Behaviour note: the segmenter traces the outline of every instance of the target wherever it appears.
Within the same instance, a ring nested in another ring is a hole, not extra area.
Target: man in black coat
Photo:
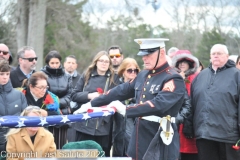
[[[13,88],[22,87],[22,83],[24,79],[28,79],[35,71],[37,63],[37,57],[35,52],[33,48],[29,46],[24,46],[18,51],[17,56],[19,64],[16,68],[15,70],[11,71],[10,76],[10,78]]]
[[[240,152],[236,151],[239,147],[240,143],[236,144],[236,143],[240,138],[240,72],[235,66],[234,61],[228,59],[229,55],[228,50],[226,45],[220,44],[215,44],[211,49],[210,54],[211,62],[209,66],[199,73],[192,83],[191,90],[191,96],[193,111],[193,117],[194,131],[196,138],[196,144],[197,144],[199,160],[220,160],[224,159],[229,160],[235,160],[240,159]]]
[[[76,70],[78,66],[76,57],[74,55],[70,55],[66,57],[64,63],[64,67],[65,73],[69,75],[70,76],[71,76],[73,88],[76,86],[77,82],[79,79],[81,75],[76,71],[78,70]],[[72,128],[71,124],[69,128],[68,127],[67,136],[68,142],[74,142],[75,140],[76,134],[76,130]],[[72,109],[77,107],[77,103],[72,101],[70,102],[70,106]]]
[[[179,137],[176,125],[174,121],[182,104],[185,91],[185,85],[181,76],[167,64],[164,40],[165,41],[169,39],[134,39],[140,46],[139,56],[141,56],[144,63],[144,70],[141,71],[135,79],[129,82],[119,85],[112,89],[106,94],[94,99],[90,102],[81,106],[81,108],[75,112],[75,114],[83,112],[93,106],[102,106],[108,104],[109,107],[115,107],[118,112],[130,118],[133,117],[137,117],[135,125],[129,145],[127,155],[136,160],[148,159],[155,160],[174,160],[178,159],[179,153]],[[136,98],[136,104],[131,104],[127,107],[120,102],[119,102],[131,98]]]

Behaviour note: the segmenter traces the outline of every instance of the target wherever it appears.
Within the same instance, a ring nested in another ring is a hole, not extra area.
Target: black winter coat
[[[19,91],[13,88],[11,83],[9,79],[9,81],[8,83],[4,85],[0,85],[0,116],[13,115],[20,115],[20,114],[27,106],[27,102],[25,96]],[[5,144],[6,140],[4,135],[8,132],[9,129],[7,128],[0,128],[0,151],[5,151]]]
[[[212,64],[209,65],[209,67],[200,72],[197,77],[193,80],[191,88],[191,98],[193,109],[193,116],[194,132],[197,140],[201,138],[219,142],[228,143],[236,143],[236,141],[240,139],[240,71],[235,67],[235,63],[229,59],[228,61],[223,67],[219,68],[215,72],[212,68]]]
[[[60,108],[63,113],[64,114],[68,114],[70,102],[71,101],[70,96],[71,98],[72,86],[71,77],[67,75],[64,71],[62,67],[61,67],[57,69],[53,69],[47,65],[41,70],[48,75],[48,79],[49,89],[47,89],[59,97],[60,103]]]
[[[24,79],[28,79],[27,78],[21,70],[19,65],[15,68],[17,69],[12,70],[10,73],[10,78],[12,85],[13,88],[17,88],[22,86],[22,83]],[[31,72],[33,73],[36,71]]]
[[[85,74],[82,75],[77,83],[76,87],[74,89],[71,98],[72,96],[72,101],[77,102],[79,107],[83,104],[84,104],[90,101],[88,98],[88,93],[90,93],[97,92],[96,88],[101,88],[104,90],[106,84],[107,78],[110,78],[110,73],[108,70],[104,76],[98,74],[96,70],[95,69],[92,73],[87,85],[86,84],[84,88],[85,80]],[[106,116],[108,117],[104,117],[92,119],[82,122],[75,123],[74,126],[75,130],[86,134],[93,135],[101,136],[105,135],[109,135],[111,124],[112,126],[112,116]],[[117,75],[115,75],[114,80],[115,84],[108,85],[108,89],[110,89],[119,84],[119,79]]]

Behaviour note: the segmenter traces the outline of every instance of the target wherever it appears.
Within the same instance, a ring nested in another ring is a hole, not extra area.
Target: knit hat
[[[186,50],[178,50],[175,55],[172,59],[172,66],[178,68],[179,63],[183,61],[185,61],[189,64],[189,68],[185,73],[186,76],[188,76],[195,73],[197,70],[199,66],[199,61],[196,57],[192,55],[190,51]]]

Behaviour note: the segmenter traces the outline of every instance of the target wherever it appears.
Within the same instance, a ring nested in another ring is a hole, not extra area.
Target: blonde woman
[[[54,138],[52,134],[44,128],[42,127],[25,127],[27,128],[22,128],[12,129],[6,134],[7,144],[6,151],[7,149],[7,159],[10,160],[22,160],[26,158],[34,158],[51,157],[55,157],[56,153],[56,146],[54,142]],[[45,115],[47,114],[45,110],[43,110],[36,106],[27,106],[21,114],[21,116],[40,116]]]

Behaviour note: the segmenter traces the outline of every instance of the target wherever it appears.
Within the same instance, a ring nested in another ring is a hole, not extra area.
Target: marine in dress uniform
[[[141,46],[138,55],[142,57],[144,64],[144,70],[141,71],[135,79],[129,82],[119,85],[112,89],[106,94],[102,95],[88,103],[81,106],[81,108],[74,114],[84,112],[92,106],[96,107],[108,104],[109,107],[114,106],[118,112],[124,115],[125,111],[128,118],[137,117],[134,130],[128,148],[128,155],[134,159],[139,160],[145,159],[168,160],[174,160],[178,159],[179,153],[179,137],[176,124],[174,122],[174,117],[176,117],[183,102],[185,87],[182,77],[174,70],[169,66],[166,60],[165,46],[164,41],[169,39],[134,39]],[[126,108],[120,101],[135,97],[136,103],[130,105]],[[164,120],[168,114],[171,118],[166,122],[170,122],[170,127],[165,125]],[[166,141],[166,137],[164,137],[168,131],[171,138],[167,139],[168,142],[162,142]],[[162,134],[163,138],[160,138],[160,133]],[[167,132],[162,132],[164,129]]]

